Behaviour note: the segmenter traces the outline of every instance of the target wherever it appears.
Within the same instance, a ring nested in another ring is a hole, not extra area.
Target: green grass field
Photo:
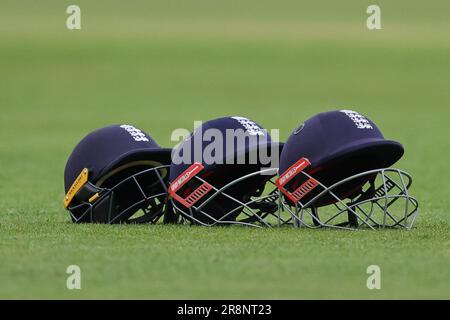
[[[425,1],[376,1],[382,8],[382,30],[370,31],[366,28],[366,8],[373,1],[206,1],[75,1],[82,9],[82,30],[70,31],[65,28],[67,1],[23,1],[1,0],[0,12],[0,298],[141,298],[176,299],[253,298],[269,299],[352,298],[374,299],[389,298],[450,298],[450,188],[449,183],[450,129],[450,5],[447,0]],[[62,205],[64,162],[76,143],[91,130],[113,123],[129,123],[148,131],[163,146],[173,146],[170,136],[174,128],[192,129],[194,120],[205,120],[225,115],[247,116],[268,128],[280,128],[282,140],[303,120],[318,112],[344,107],[356,109],[375,121],[387,137],[403,142],[407,153],[397,166],[414,175],[413,192],[420,201],[421,213],[413,230],[339,232],[331,230],[222,228],[152,225],[132,226],[72,225]],[[82,274],[82,290],[66,289],[66,267],[73,264],[80,265]],[[366,268],[372,264],[380,265],[382,272],[382,290],[368,290]]]

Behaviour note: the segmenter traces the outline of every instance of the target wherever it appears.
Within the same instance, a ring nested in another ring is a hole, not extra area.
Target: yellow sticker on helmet
[[[78,192],[84,185],[88,180],[88,169],[84,168],[79,175],[75,180],[71,187],[69,189],[63,200],[64,206],[67,209],[73,199]]]

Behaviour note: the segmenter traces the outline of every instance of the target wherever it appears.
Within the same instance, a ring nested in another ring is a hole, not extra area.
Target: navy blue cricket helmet
[[[318,114],[308,119],[295,129],[286,142],[280,157],[279,177],[277,181],[277,185],[284,195],[288,204],[300,207],[318,208],[332,204],[343,207],[349,201],[369,202],[373,200],[372,205],[381,198],[385,200],[390,190],[399,191],[392,199],[404,196],[408,198],[407,190],[410,184],[410,177],[407,173],[403,181],[409,180],[408,184],[397,182],[385,175],[387,169],[396,163],[404,154],[404,147],[398,142],[385,139],[378,127],[370,119],[352,110],[338,110]],[[382,175],[382,186],[377,189],[374,184],[378,174]],[[349,211],[348,206],[341,211]],[[405,172],[397,171],[400,176]],[[349,215],[354,217],[356,212]],[[316,222],[320,222],[316,216]],[[356,224],[355,219],[351,223]]]
[[[123,223],[154,222],[159,219],[163,213],[164,200],[167,194],[167,183],[170,161],[171,149],[162,148],[145,132],[130,125],[112,125],[91,132],[79,142],[69,157],[64,172],[64,182],[65,188],[64,207],[70,211],[73,222]],[[137,214],[141,209],[142,215]]]
[[[369,119],[353,111],[346,110],[321,113],[310,118],[303,123],[291,134],[286,143],[286,147],[280,158],[280,172],[282,173],[299,159],[299,156],[308,158],[313,167],[328,165],[342,158],[355,157],[361,157],[365,160],[362,164],[367,169],[388,167],[397,162],[402,156],[404,152],[402,145],[398,142],[390,140],[386,140],[377,126]]]
[[[280,151],[283,143],[274,142],[271,137],[265,129],[253,121],[243,117],[233,117],[223,117],[205,122],[199,127],[173,151],[170,172],[170,181],[169,192],[174,213],[182,216],[192,222],[204,225],[227,224],[236,223],[252,225],[267,225],[266,216],[271,214],[277,209],[274,200],[274,194],[261,197],[268,181],[276,175]]]

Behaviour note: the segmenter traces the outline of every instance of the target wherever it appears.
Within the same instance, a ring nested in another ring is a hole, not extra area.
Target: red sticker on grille
[[[285,195],[292,201],[296,203],[305,196],[318,185],[318,181],[312,178],[310,178],[299,187],[291,192],[285,188],[286,184],[299,174],[306,168],[311,164],[307,158],[302,158],[290,167],[276,180],[276,184],[279,190]]]
[[[204,182],[197,188],[192,192],[184,198],[177,194],[176,192],[189,181],[197,175],[201,171],[204,169],[203,165],[200,163],[194,163],[170,184],[169,189],[169,195],[182,204],[187,208],[189,208],[206,195],[213,187],[208,183]]]

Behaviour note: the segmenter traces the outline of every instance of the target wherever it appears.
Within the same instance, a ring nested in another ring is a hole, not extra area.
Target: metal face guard
[[[97,192],[95,197],[84,196],[78,203],[68,206],[73,223],[105,223],[109,224],[122,223],[156,223],[164,213],[165,199],[167,196],[167,182],[163,173],[171,167],[168,165],[156,167],[141,171],[121,181],[111,188],[101,188],[95,187]],[[80,193],[89,190],[90,184],[86,184],[87,188],[81,188]],[[136,213],[142,209],[142,215],[136,217]]]
[[[222,187],[218,188],[201,178],[198,174],[203,171],[203,167],[200,163],[195,163],[169,185],[170,204],[173,214],[178,216],[180,222],[197,224],[205,226],[222,225],[230,225],[234,224],[258,227],[268,227],[288,224],[292,222],[292,215],[279,211],[279,193],[275,185],[274,178],[278,169],[265,169],[248,174],[236,179]],[[271,176],[265,184],[264,189],[256,194],[246,194],[243,190],[244,195],[238,199],[232,195],[232,189],[239,185],[253,180],[250,180],[261,175]],[[189,182],[194,186],[190,187],[188,195],[180,196],[180,189]],[[228,205],[222,205],[225,200]]]
[[[314,197],[303,203],[301,199],[294,201],[280,189],[292,202],[281,199],[281,210],[290,213],[293,219],[294,226],[311,228],[328,227],[344,229],[366,228],[370,229],[389,228],[400,228],[411,229],[419,212],[419,205],[417,200],[409,194],[409,189],[412,183],[412,177],[407,173],[401,170],[392,168],[387,168],[368,171],[344,179],[328,187],[315,179],[317,183]],[[346,184],[353,181],[361,181],[360,179],[368,181],[356,198],[346,200],[337,196],[336,190]],[[316,205],[325,197],[336,200],[327,206]],[[314,179],[310,175],[302,171],[297,174],[304,175],[303,179]]]

